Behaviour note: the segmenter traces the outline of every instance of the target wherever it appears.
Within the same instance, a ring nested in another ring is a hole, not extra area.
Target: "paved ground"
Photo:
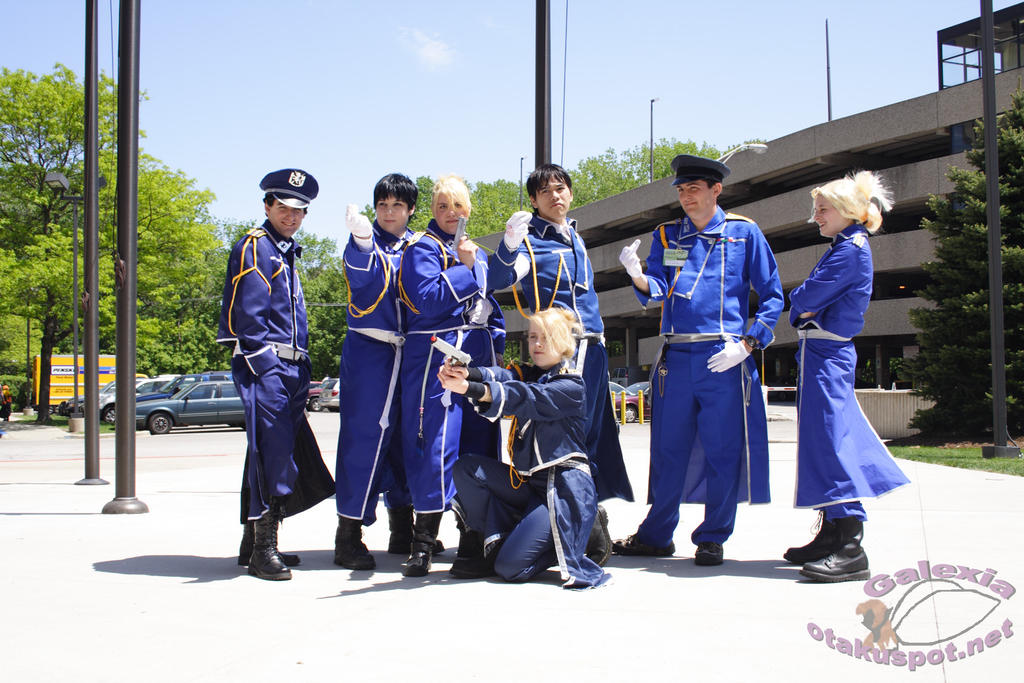
[[[114,495],[114,438],[102,437],[101,473],[111,486],[74,486],[84,473],[81,438],[52,429],[12,424],[0,440],[0,543],[6,562],[0,577],[0,656],[4,681],[225,681],[318,680],[405,681],[640,680],[789,681],[815,677],[829,681],[1019,681],[1024,643],[1024,613],[1014,589],[1024,585],[1024,479],[901,461],[913,484],[870,504],[865,543],[877,581],[826,585],[802,583],[796,569],[780,560],[785,547],[809,540],[813,513],[791,508],[795,458],[793,408],[771,405],[772,504],[740,508],[736,534],[726,546],[727,563],[717,568],[695,567],[688,537],[702,510],[686,505],[676,538],[677,556],[663,559],[612,558],[613,584],[596,591],[561,591],[556,571],[529,585],[452,580],[447,573],[454,550],[441,554],[428,578],[407,580],[400,575],[401,558],[377,551],[378,569],[373,573],[343,570],[332,565],[333,500],[286,522],[282,530],[282,548],[303,555],[292,581],[274,584],[249,577],[234,562],[240,531],[236,515],[245,434],[237,429],[191,429],[158,437],[137,433],[136,493],[151,511],[138,515],[103,515],[99,511]],[[873,597],[893,610],[892,625],[905,642],[896,653],[854,651],[869,634],[855,610]],[[627,424],[620,436],[639,501],[645,493],[649,427]],[[607,502],[613,536],[632,533],[647,509],[641,503]],[[332,470],[337,414],[313,414],[311,420]],[[371,550],[387,547],[385,519],[366,532]],[[455,525],[447,515],[440,535],[448,547],[458,543]],[[945,583],[919,581],[921,570],[955,575]]]

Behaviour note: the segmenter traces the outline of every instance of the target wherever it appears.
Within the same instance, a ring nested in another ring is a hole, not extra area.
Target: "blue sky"
[[[141,85],[148,95],[140,110],[144,150],[195,179],[218,196],[211,210],[220,219],[251,219],[263,216],[258,181],[269,170],[296,165],[314,174],[322,189],[303,227],[321,236],[344,237],[344,205],[371,203],[373,183],[387,172],[437,176],[454,171],[470,181],[518,180],[521,156],[528,174],[533,165],[534,1],[391,2],[222,0],[141,1]],[[743,1],[700,3],[689,0],[568,0],[568,30],[566,35],[566,0],[551,0],[553,160],[571,167],[584,157],[644,144],[650,132],[650,99],[654,97],[654,135],[726,146],[754,138],[773,140],[827,119],[824,24],[829,19],[833,118],[839,118],[937,90],[936,31],[980,15],[977,0]],[[83,75],[84,1],[48,0],[6,2],[0,66],[45,74],[59,61]],[[117,0],[99,0],[100,69],[112,72],[111,7],[116,16]],[[995,11],[1014,4],[1013,0],[994,0]],[[563,64],[566,72],[563,137]]]

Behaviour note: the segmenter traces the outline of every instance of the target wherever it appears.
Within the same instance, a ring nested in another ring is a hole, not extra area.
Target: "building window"
[[[982,78],[981,23],[980,18],[938,31],[939,77],[940,90]],[[1024,22],[1024,2],[994,13],[994,72],[998,73],[1020,67],[1024,49],[1024,38],[1021,33]]]

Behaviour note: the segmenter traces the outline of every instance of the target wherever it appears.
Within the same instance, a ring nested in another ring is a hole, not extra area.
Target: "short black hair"
[[[396,173],[392,173],[385,176],[379,180],[375,186],[373,195],[374,207],[379,202],[390,197],[406,203],[410,209],[415,208],[418,196],[418,189],[415,183],[407,176]]]
[[[264,197],[264,203],[268,208],[273,206],[274,202],[280,201],[277,197],[270,193],[266,193]],[[302,209],[304,214],[308,214],[308,206]]]
[[[564,168],[555,164],[542,164],[533,170],[528,177],[526,184],[528,195],[535,200],[537,192],[553,181],[563,183],[572,191],[572,182],[570,176]]]

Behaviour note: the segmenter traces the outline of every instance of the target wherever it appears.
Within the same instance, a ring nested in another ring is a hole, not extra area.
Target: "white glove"
[[[643,272],[640,260],[637,254],[637,250],[641,243],[641,239],[637,239],[631,244],[622,248],[619,257],[620,263],[624,266],[627,273],[631,278],[639,278],[643,277]]]
[[[372,247],[372,227],[367,217],[361,214],[357,205],[353,204],[348,204],[346,210],[346,227],[355,241],[357,246],[363,251],[369,251]]]
[[[718,373],[726,371],[744,361],[750,354],[745,345],[741,342],[726,341],[723,349],[708,360],[707,366],[710,371]]]
[[[528,233],[529,225],[532,215],[530,212],[522,211],[518,211],[509,218],[506,224],[505,234],[503,240],[507,248],[511,251],[515,251],[522,243]]]

